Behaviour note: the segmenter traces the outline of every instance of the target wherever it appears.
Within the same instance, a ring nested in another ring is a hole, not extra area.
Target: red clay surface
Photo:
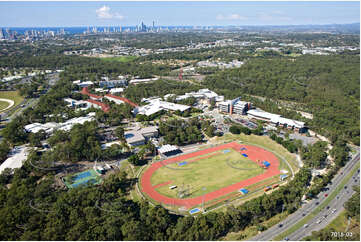
[[[276,175],[280,174],[279,167],[279,162],[276,156],[272,153],[261,148],[254,146],[239,144],[235,142],[230,143],[183,155],[160,162],[154,163],[146,170],[141,178],[141,186],[143,191],[151,198],[161,203],[179,206],[184,206],[188,209],[192,207],[200,204],[204,201],[205,202],[221,197],[238,190]],[[166,164],[169,164],[189,159],[198,156],[203,155],[227,148],[231,148],[237,151],[241,154],[246,153],[249,159],[257,164],[257,160],[267,160],[271,165],[264,173],[228,186],[206,194],[204,196],[200,196],[193,198],[179,199],[181,198],[171,198],[163,195],[157,192],[151,182],[151,178],[154,172]],[[244,151],[239,150],[244,147],[248,149]]]

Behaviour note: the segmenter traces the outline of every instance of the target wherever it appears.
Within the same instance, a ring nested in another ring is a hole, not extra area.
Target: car
[[[326,209],[329,209],[330,207],[331,206],[327,206]]]
[[[286,241],[289,241],[289,238],[287,237],[286,236],[284,240]]]
[[[319,205],[319,202],[314,203],[317,205]]]
[[[307,228],[308,226],[308,224],[304,224],[304,226],[302,227]]]
[[[317,222],[317,224],[321,223],[321,220],[317,220],[316,224]]]
[[[303,213],[302,216],[305,216],[307,214]]]
[[[336,199],[339,199],[339,196],[337,196]]]
[[[347,186],[345,186],[344,189],[347,189]]]
[[[284,224],[280,224],[277,226],[281,228],[283,225]]]
[[[326,197],[329,195],[327,193],[323,195]]]
[[[336,212],[337,209],[333,209],[331,212],[332,214]]]

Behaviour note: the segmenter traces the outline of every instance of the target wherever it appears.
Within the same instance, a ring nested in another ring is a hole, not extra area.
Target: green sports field
[[[0,110],[2,110],[8,107],[9,105],[9,103],[4,101],[0,101]]]
[[[170,184],[158,187],[156,191],[168,197],[178,198],[177,191],[187,188],[188,190],[188,198],[196,197],[219,189],[263,173],[264,169],[254,162],[234,150],[229,148],[227,153],[225,153],[221,150],[204,155],[190,158],[185,160],[188,164],[180,166],[178,163],[169,164],[158,169],[153,175],[151,179],[152,186],[159,184],[172,181]],[[169,187],[175,185],[179,188],[172,190]],[[205,190],[201,189],[205,186]]]
[[[21,97],[17,91],[1,91],[0,94],[0,98],[6,99],[10,99],[10,100],[14,101],[14,106],[12,107],[15,107],[21,103],[24,99],[25,98]],[[0,106],[0,110],[7,107],[9,104],[6,102],[1,101]]]

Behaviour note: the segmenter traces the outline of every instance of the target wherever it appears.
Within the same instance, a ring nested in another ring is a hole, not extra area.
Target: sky
[[[249,2],[227,2],[223,1],[215,2],[111,2],[96,1],[90,2],[53,2],[49,1],[35,2],[8,2],[0,1],[0,26],[5,27],[64,27],[87,26],[130,26],[139,25],[142,21],[147,25],[152,25],[153,20],[156,26],[223,26],[232,25],[236,26],[249,25],[289,25],[312,24],[339,24],[360,22],[360,1],[346,2],[324,2],[259,2],[255,1]]]

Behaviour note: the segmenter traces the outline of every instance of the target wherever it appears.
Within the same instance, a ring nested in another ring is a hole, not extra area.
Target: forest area
[[[229,70],[221,71],[207,77],[202,84],[212,89],[216,92],[228,98],[234,98],[238,96],[253,95],[281,100],[292,101],[302,104],[305,110],[313,114],[314,118],[307,122],[311,129],[328,137],[334,142],[339,138],[346,139],[359,146],[359,139],[360,135],[359,126],[360,98],[359,94],[360,86],[360,62],[358,56],[347,55],[313,56],[306,55],[295,59],[282,58],[260,59],[254,59],[248,62],[241,68]]]

